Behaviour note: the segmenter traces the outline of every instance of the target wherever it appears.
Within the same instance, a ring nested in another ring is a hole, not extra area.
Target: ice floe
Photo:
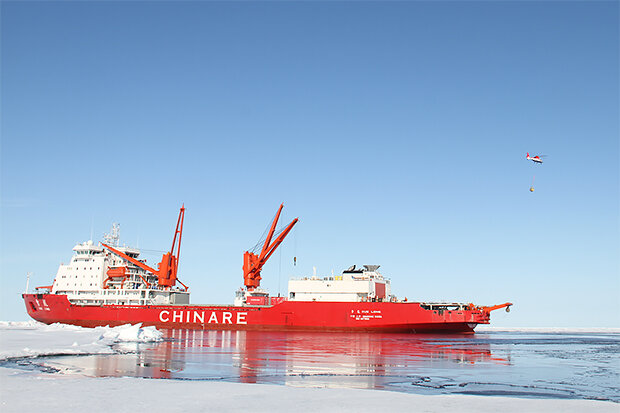
[[[111,346],[116,343],[131,342],[154,342],[162,340],[163,333],[153,327],[144,327],[140,324],[108,327],[85,328],[71,325],[57,324],[47,325],[33,321],[23,322],[10,322],[2,321],[0,325],[0,361],[10,359],[22,357],[32,357],[50,355],[110,354],[114,352]]]

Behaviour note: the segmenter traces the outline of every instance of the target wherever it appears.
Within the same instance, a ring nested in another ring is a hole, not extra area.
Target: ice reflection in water
[[[620,342],[619,334],[549,334],[493,333],[470,335],[426,335],[278,332],[167,330],[165,342],[147,345],[123,344],[117,349],[133,353],[110,356],[69,357],[46,360],[46,364],[69,371],[96,376],[124,376],[200,380],[222,380],[249,383],[267,383],[299,386],[383,389],[429,394],[456,393],[537,397],[595,398],[620,401],[620,367],[618,358]]]

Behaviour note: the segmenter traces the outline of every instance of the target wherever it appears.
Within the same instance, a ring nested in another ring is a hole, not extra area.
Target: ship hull
[[[143,325],[169,329],[226,330],[283,331],[338,331],[412,333],[472,333],[477,324],[489,324],[489,313],[478,309],[456,311],[426,310],[419,303],[393,302],[320,302],[286,301],[270,306],[185,305],[72,305],[64,294],[23,294],[27,313],[36,320],[47,324],[60,323],[89,327],[143,323]]]

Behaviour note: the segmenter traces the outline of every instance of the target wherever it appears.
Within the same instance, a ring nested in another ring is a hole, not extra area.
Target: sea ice
[[[20,412],[44,409],[48,413],[72,411],[133,412],[140,410],[175,412],[200,411],[229,412],[264,412],[275,413],[295,411],[347,412],[386,411],[414,411],[450,413],[454,412],[503,413],[561,411],[565,413],[588,412],[620,412],[620,405],[616,403],[590,400],[536,399],[459,395],[423,395],[386,391],[343,388],[305,388],[265,384],[245,384],[217,381],[165,380],[134,378],[94,378],[75,374],[45,373],[2,367],[0,371],[0,411],[5,412]],[[48,326],[34,322],[17,323],[0,321],[0,362],[7,359],[48,355],[112,353],[111,343],[155,341],[162,340],[162,333],[153,328],[134,325],[90,329],[57,324]]]
[[[304,412],[320,412],[351,413],[387,411],[402,412],[455,413],[467,412],[486,413],[560,412],[565,413],[591,412],[598,413],[618,413],[620,407],[617,403],[586,400],[538,399],[453,395],[422,395],[374,390],[294,387],[264,384],[245,384],[214,381],[199,381],[129,378],[95,378],[54,374],[34,374],[8,368],[0,368],[0,405],[3,412],[23,412],[44,409],[46,413],[64,413],[68,411],[109,412],[163,411],[168,412],[264,412],[273,413]]]
[[[110,344],[122,342],[153,342],[162,340],[163,333],[152,327],[142,327],[141,324],[110,327],[85,328],[76,326],[60,324],[47,325],[33,321],[23,322],[10,322],[2,321],[0,325],[0,361],[10,359],[22,357],[32,357],[48,355],[110,354],[114,352]]]

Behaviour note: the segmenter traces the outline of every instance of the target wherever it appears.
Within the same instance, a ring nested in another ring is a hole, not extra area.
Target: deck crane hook
[[[244,254],[243,266],[244,284],[248,291],[252,291],[260,285],[261,276],[260,275],[262,268],[269,258],[282,242],[298,221],[297,217],[283,229],[276,237],[272,242],[272,240],[281,212],[283,208],[283,204],[281,204],[272,223],[268,234],[265,240],[261,251],[259,255],[254,254],[253,252],[247,251]]]

